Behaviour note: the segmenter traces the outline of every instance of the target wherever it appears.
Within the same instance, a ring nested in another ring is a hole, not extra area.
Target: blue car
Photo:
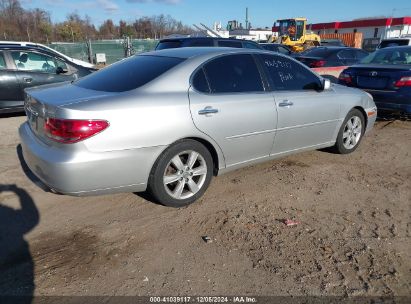
[[[400,46],[396,47],[389,47],[380,49],[366,57],[358,64],[352,66],[344,70],[339,77],[339,83],[347,86],[360,88],[366,91],[372,95],[376,105],[380,114],[388,112],[391,114],[397,114],[411,117],[411,46]]]

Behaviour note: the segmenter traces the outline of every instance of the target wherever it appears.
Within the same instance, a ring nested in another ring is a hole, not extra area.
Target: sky
[[[76,12],[83,16],[87,14],[91,17],[93,23],[98,26],[105,20],[109,18],[116,22],[123,20],[131,22],[140,17],[161,14],[169,15],[187,25],[203,23],[210,26],[216,21],[221,21],[224,28],[228,20],[237,20],[245,25],[245,8],[249,8],[249,18],[253,27],[271,27],[276,19],[305,16],[309,23],[340,21],[346,21],[358,18],[381,16],[393,16],[398,17],[411,16],[411,2],[407,0],[388,1],[384,0],[345,0],[341,1],[325,0],[306,1],[300,0],[287,1],[269,0],[146,0],[20,0],[24,8],[41,8],[51,13],[53,23],[64,21],[67,15],[72,12]]]

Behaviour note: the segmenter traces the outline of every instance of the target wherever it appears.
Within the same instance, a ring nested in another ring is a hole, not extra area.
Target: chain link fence
[[[120,60],[125,57],[125,52],[124,41],[126,40],[120,39],[115,40],[111,40],[91,41],[91,47],[92,53],[90,57],[94,59],[96,53],[104,53],[107,61],[106,64],[110,64]],[[48,46],[68,56],[73,58],[78,59],[85,61],[89,61],[89,50],[86,42],[82,43],[52,43]],[[138,53],[150,51],[154,49],[158,41],[156,40],[131,40],[132,49],[132,53]]]

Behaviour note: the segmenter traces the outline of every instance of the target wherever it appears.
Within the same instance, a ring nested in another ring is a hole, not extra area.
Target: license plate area
[[[357,78],[357,82],[358,86],[363,88],[378,89],[382,89],[386,88],[387,82],[387,78],[383,77],[372,77],[362,76],[358,76]]]

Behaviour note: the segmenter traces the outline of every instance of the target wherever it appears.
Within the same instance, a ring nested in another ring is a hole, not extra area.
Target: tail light
[[[57,142],[66,143],[75,143],[86,139],[106,129],[109,125],[108,121],[102,120],[75,120],[69,119],[47,118],[44,125],[44,131],[47,137]]]
[[[310,67],[312,68],[316,68],[323,67],[326,63],[326,61],[324,60],[317,60],[315,61],[314,61],[310,63],[309,64]]]
[[[339,81],[343,83],[349,85],[347,84],[351,84],[353,83],[352,76],[349,74],[343,72],[341,73],[340,73],[339,77]]]
[[[397,87],[410,87],[411,85],[411,77],[409,76],[407,77],[403,77],[399,80],[394,83],[394,86]]]

